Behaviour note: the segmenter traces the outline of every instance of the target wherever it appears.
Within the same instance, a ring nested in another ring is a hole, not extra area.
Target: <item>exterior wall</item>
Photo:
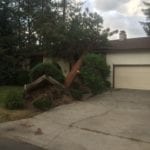
[[[52,63],[52,59],[49,57],[43,56],[43,63]]]
[[[109,80],[112,84],[113,82],[113,65],[141,65],[150,64],[150,52],[135,52],[133,53],[130,52],[126,53],[109,53],[106,55],[106,59],[107,63],[110,67],[110,72],[111,70]]]

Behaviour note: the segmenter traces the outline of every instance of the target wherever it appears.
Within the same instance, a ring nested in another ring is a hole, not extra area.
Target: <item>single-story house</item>
[[[113,88],[117,88],[122,89],[122,88],[129,89],[131,89],[150,90],[150,37],[144,37],[128,39],[127,40],[125,32],[121,33],[120,32],[120,37],[118,40],[114,40],[110,41],[110,45],[108,48],[99,50],[99,52],[103,53],[106,55],[106,59],[107,63],[110,67],[111,73],[110,72],[110,77],[109,79],[111,83]]]
[[[109,45],[107,48],[103,48],[95,50],[96,53],[101,53],[105,55],[107,63],[110,67],[110,74],[109,81],[110,81],[113,88],[124,89],[135,89],[146,90],[150,90],[150,37],[146,37],[134,38],[128,39],[125,32],[123,30],[121,33],[120,31],[119,39],[117,40],[111,40]],[[38,62],[50,62],[54,61],[55,62],[59,65],[62,70],[63,74],[67,77],[68,73],[69,73],[71,68],[69,63],[67,61],[60,59],[51,59],[45,54],[41,53],[37,53],[32,60],[36,61],[36,57]]]

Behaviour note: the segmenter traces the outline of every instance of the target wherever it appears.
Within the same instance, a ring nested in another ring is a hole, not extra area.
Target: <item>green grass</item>
[[[13,86],[0,86],[0,107],[3,107],[6,100],[7,94],[10,93],[8,92],[12,90],[15,91],[13,90],[19,91],[23,91],[23,87]]]
[[[22,119],[28,118],[34,116],[38,114],[39,112],[36,111],[31,109],[26,108],[21,110],[9,110],[4,107],[5,105],[4,106],[6,99],[8,93],[10,93],[8,92],[12,90],[21,91],[19,92],[23,91],[23,87],[13,86],[0,86],[0,123],[4,122],[17,120]]]

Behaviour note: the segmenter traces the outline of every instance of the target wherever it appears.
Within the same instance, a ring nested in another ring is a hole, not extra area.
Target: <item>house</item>
[[[110,41],[110,45],[106,48],[101,48],[103,49],[96,50],[96,52],[101,53],[103,53],[106,57],[107,64],[110,66],[110,74],[109,81],[110,81],[113,88],[122,89],[135,89],[146,90],[150,90],[150,37],[144,37],[128,39],[126,33],[123,31],[121,31],[118,40],[114,40]],[[67,76],[70,71],[70,66],[68,62],[63,60],[57,60],[56,58],[55,62],[57,62],[61,68],[63,72],[63,73],[67,78]],[[52,60],[45,56],[43,58],[43,62],[47,62]]]
[[[112,40],[107,48],[103,48],[95,50],[96,53],[101,53],[105,55],[107,63],[110,67],[110,74],[109,81],[110,81],[113,88],[122,89],[135,89],[146,90],[150,90],[150,37],[144,37],[128,39],[126,33],[123,31],[121,31],[118,40]],[[41,62],[56,62],[60,67],[62,71],[66,78],[70,73],[72,76],[72,72],[70,72],[71,67],[70,66],[69,62],[66,61],[62,59],[50,59],[46,54],[44,55],[39,53],[37,59],[40,55]],[[34,55],[34,59],[30,59],[34,61],[36,57]]]
[[[146,90],[150,90],[150,37],[144,37],[128,39],[125,31],[121,31],[119,35],[119,39],[117,40],[112,40],[107,48],[102,48],[98,50],[94,51],[96,52],[104,54],[106,57],[106,61],[107,63],[110,67],[110,76],[108,80],[111,82],[111,86],[114,88],[121,89],[133,89]],[[72,75],[72,72],[69,73]]]
[[[109,79],[111,83],[113,88],[126,89],[135,89],[146,90],[150,90],[150,37],[143,37],[137,38],[127,39],[126,34],[124,31],[120,33],[120,39],[118,40],[114,40],[110,41],[110,45],[108,48],[99,50],[100,53],[104,53],[106,55],[106,59],[107,63],[110,67],[111,72],[110,77]]]

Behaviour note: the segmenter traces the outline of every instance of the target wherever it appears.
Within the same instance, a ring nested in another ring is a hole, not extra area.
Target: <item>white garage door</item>
[[[114,69],[114,88],[120,88],[135,89],[150,90],[150,66],[115,66]]]

